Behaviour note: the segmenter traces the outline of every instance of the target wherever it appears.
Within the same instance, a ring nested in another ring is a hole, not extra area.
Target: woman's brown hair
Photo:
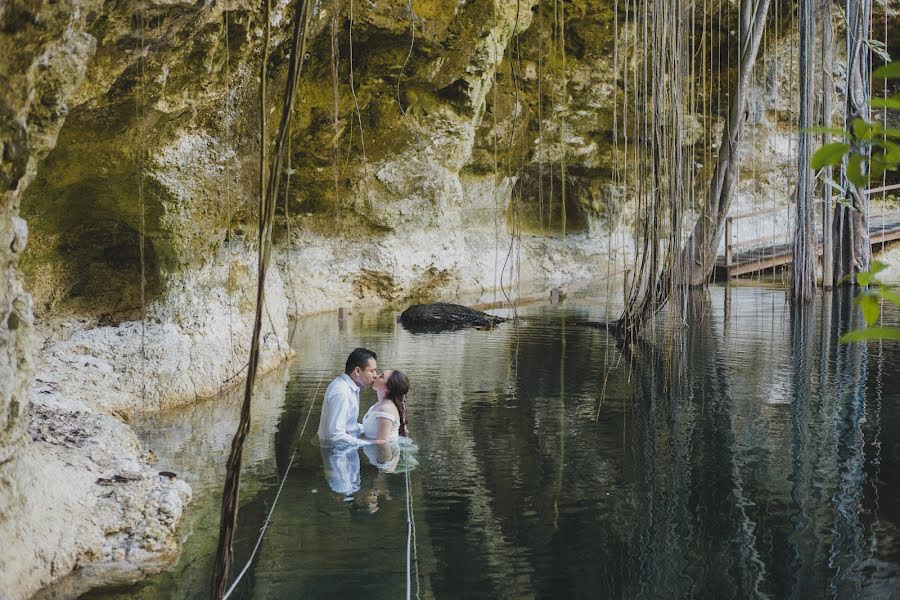
[[[386,398],[393,401],[398,411],[400,419],[399,435],[406,437],[408,435],[407,424],[407,419],[406,394],[409,392],[410,386],[409,378],[402,372],[398,370],[394,370],[391,374],[386,383]]]

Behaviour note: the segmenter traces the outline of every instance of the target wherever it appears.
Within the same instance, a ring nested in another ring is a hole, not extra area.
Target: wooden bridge
[[[725,235],[725,255],[717,257],[716,266],[716,279],[733,278],[753,273],[774,269],[791,263],[793,244],[793,218],[795,218],[796,205],[792,204],[786,207],[750,212],[727,217]],[[869,221],[869,236],[872,247],[880,250],[889,242],[900,239],[900,210],[890,211],[871,211]],[[749,219],[783,212],[787,217],[785,231],[764,236],[757,235],[758,231],[741,231],[740,223]],[[900,184],[866,190],[867,195],[900,189]],[[819,239],[818,254],[822,255],[821,228],[816,232]]]

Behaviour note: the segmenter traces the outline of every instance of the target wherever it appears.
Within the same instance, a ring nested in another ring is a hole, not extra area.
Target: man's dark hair
[[[367,367],[369,359],[377,359],[376,353],[365,348],[355,348],[350,354],[347,359],[345,367],[345,373],[349,375],[357,366],[362,370]]]

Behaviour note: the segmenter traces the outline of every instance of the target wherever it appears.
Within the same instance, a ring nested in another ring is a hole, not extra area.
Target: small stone
[[[18,254],[23,251],[27,245],[28,241],[28,227],[26,221],[19,217],[13,217],[12,221],[13,237],[10,247],[11,252]]]
[[[140,465],[134,460],[130,458],[120,458],[115,462],[116,468],[122,478],[129,480],[135,480],[142,479],[143,475],[143,471]]]

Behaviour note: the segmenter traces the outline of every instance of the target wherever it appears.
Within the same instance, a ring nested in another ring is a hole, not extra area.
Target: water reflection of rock
[[[239,419],[240,406],[243,396],[243,387],[238,386],[219,398],[174,410],[138,417],[132,423],[145,447],[155,451],[159,459],[159,470],[173,471],[190,483],[194,491],[194,502],[182,522],[183,553],[175,568],[151,579],[138,587],[124,589],[120,592],[103,591],[96,596],[106,598],[206,598],[217,539],[221,495],[227,457]],[[285,389],[289,368],[283,367],[259,377],[252,407],[251,427],[245,443],[241,488],[241,508],[238,517],[235,552],[235,565],[248,554],[265,514],[255,497],[277,478],[274,443],[276,431],[285,400]]]

